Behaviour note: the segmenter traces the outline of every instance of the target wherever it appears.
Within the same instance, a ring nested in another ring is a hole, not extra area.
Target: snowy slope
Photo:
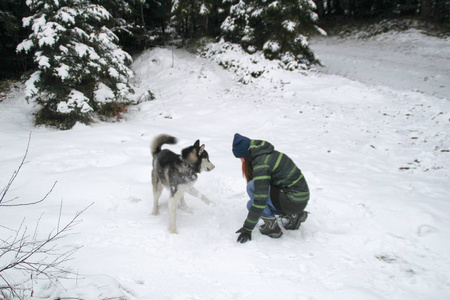
[[[442,98],[449,98],[450,92],[450,55],[449,38],[440,39],[426,35],[415,29],[411,29],[400,34],[396,32],[389,32],[381,34],[369,39],[354,35],[346,38],[330,37],[313,39],[311,47],[325,65],[323,69],[327,72],[363,82],[370,85],[384,85],[399,90],[415,91]]]
[[[62,222],[67,222],[77,212],[94,203],[82,216],[83,222],[74,228],[76,234],[58,242],[59,247],[83,246],[68,264],[77,275],[77,280],[62,280],[64,287],[38,282],[33,285],[34,298],[76,297],[84,299],[103,299],[115,297],[126,299],[303,299],[442,299],[450,297],[450,217],[449,188],[450,168],[450,109],[449,94],[423,93],[377,81],[367,81],[371,69],[358,70],[365,78],[349,78],[317,72],[306,75],[278,70],[268,63],[268,71],[248,85],[239,84],[234,73],[224,70],[211,60],[200,58],[181,50],[155,49],[141,55],[133,64],[138,96],[151,88],[157,99],[131,108],[124,122],[100,123],[90,126],[78,125],[72,130],[64,132],[32,126],[33,106],[26,103],[20,87],[0,103],[0,185],[4,186],[22,158],[30,131],[32,138],[27,161],[10,192],[10,199],[18,195],[20,202],[32,201],[45,195],[56,180],[57,185],[48,199],[34,207],[0,208],[0,235],[4,239],[12,234],[8,228],[18,228],[23,219],[31,229],[41,216],[39,232],[43,237],[56,226],[62,200]],[[235,131],[253,138],[267,140],[294,159],[302,170],[311,188],[310,216],[299,231],[286,232],[281,239],[274,240],[254,232],[252,242],[237,244],[235,231],[241,227],[246,215],[245,183],[240,171],[240,162],[231,154],[231,142]],[[150,215],[152,202],[150,140],[159,133],[169,133],[179,138],[179,144],[167,147],[177,152],[200,138],[217,169],[199,176],[197,188],[215,202],[215,206],[208,206],[194,198],[186,197],[193,214],[178,210],[178,235],[168,234],[167,191],[162,194],[160,216]],[[329,62],[341,60],[349,43],[330,42],[326,47]],[[404,52],[403,58],[412,64],[417,58]],[[436,55],[443,55],[438,47],[442,40],[427,40],[436,44]],[[392,49],[379,46],[378,51],[389,55]],[[435,65],[430,65],[421,76],[429,76]]]

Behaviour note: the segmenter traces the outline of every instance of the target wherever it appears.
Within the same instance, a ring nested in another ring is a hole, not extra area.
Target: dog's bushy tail
[[[151,147],[151,152],[153,156],[160,152],[161,150],[162,145],[167,144],[175,144],[177,143],[177,139],[175,137],[165,134],[161,134],[154,138],[151,144],[150,149]]]

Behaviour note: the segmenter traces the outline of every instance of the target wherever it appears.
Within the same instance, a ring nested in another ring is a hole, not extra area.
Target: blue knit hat
[[[233,153],[236,158],[243,158],[247,156],[249,148],[250,148],[250,139],[237,133],[234,136],[232,149]]]

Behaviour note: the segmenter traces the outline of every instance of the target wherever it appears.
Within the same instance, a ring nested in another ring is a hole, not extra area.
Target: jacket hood
[[[260,140],[251,140],[250,149],[250,150],[252,157],[256,157],[261,155],[265,155],[273,153],[275,149],[273,145],[266,141]]]

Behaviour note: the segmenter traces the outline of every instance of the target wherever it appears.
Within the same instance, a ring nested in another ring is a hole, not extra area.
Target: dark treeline
[[[22,18],[29,16],[31,14],[25,1],[20,1],[0,0],[0,80],[6,78],[17,77],[27,70],[30,63],[31,59],[19,54],[15,51],[18,44],[29,34],[29,30],[22,27]]]
[[[377,18],[382,17],[386,18],[399,17],[419,17],[426,21],[431,21],[442,24],[448,24],[450,20],[450,1],[446,0],[314,0],[317,7],[317,12],[320,18],[325,19],[332,17],[350,17],[359,19],[362,18]]]

